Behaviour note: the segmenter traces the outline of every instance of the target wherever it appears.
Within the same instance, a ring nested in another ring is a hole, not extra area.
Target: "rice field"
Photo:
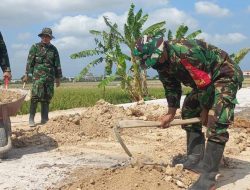
[[[130,98],[126,92],[121,90],[119,86],[119,82],[113,82],[106,88],[105,92],[101,89],[97,87],[98,82],[79,82],[77,83],[62,83],[60,87],[55,89],[55,94],[51,102],[50,107],[50,111],[67,109],[81,107],[86,107],[93,106],[98,100],[103,99],[108,102],[114,104],[128,103],[131,102]],[[164,90],[160,81],[158,80],[153,80],[149,81],[148,80],[149,96],[146,100],[152,99],[165,98]],[[30,102],[28,101],[23,104],[18,114],[25,114],[29,113],[29,106]],[[250,78],[247,78],[244,82],[243,87],[250,86]],[[183,94],[189,93],[190,88],[183,87]],[[11,85],[10,88],[19,87],[20,89],[20,85]],[[38,106],[38,111],[40,110],[40,106]],[[26,88],[30,88],[30,84]]]

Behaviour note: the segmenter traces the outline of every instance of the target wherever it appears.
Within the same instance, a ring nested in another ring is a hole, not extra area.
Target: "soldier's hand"
[[[160,128],[164,128],[162,129],[170,127],[170,124],[172,120],[173,122],[176,112],[177,108],[169,107],[168,106],[168,110],[167,114],[166,114],[161,117],[160,118],[161,123]]]
[[[11,80],[12,77],[11,72],[8,71],[3,73],[3,78],[8,78],[8,80]]]
[[[27,83],[28,81],[28,75],[27,74],[23,76],[22,81],[22,82]]]
[[[58,78],[56,78],[56,87],[59,87],[60,85],[60,79]]]

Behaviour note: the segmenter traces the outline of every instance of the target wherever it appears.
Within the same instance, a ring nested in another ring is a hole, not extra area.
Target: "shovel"
[[[125,144],[123,140],[120,135],[120,130],[126,128],[131,128],[148,127],[158,127],[162,124],[161,123],[160,121],[152,121],[134,120],[123,120],[119,121],[117,126],[114,128],[114,132],[118,141],[121,145],[122,147],[129,157],[133,157],[131,153]],[[176,119],[171,122],[170,125],[171,126],[179,125],[188,124],[198,123],[201,122],[201,119],[197,117],[198,118],[182,119]]]

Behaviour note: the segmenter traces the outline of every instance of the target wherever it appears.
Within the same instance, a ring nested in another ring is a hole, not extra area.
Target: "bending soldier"
[[[226,52],[201,40],[191,40],[187,39],[164,41],[162,36],[158,36],[152,37],[148,36],[144,36],[137,41],[134,54],[141,62],[142,67],[151,67],[159,72],[159,77],[164,87],[168,106],[168,113],[161,118],[161,128],[169,128],[169,124],[174,118],[176,111],[180,106],[180,99],[182,94],[181,83],[192,88],[191,93],[186,96],[182,109],[182,118],[185,119],[202,116],[202,122],[197,124],[183,125],[182,128],[186,130],[187,140],[187,159],[183,164],[184,168],[200,173],[200,177],[190,189],[195,190],[215,188],[215,177],[219,168],[219,164],[223,154],[225,145],[229,138],[227,129],[232,122],[234,117],[234,109],[237,102],[236,97],[237,90],[241,87],[243,76],[239,66],[232,61]],[[207,126],[207,143],[205,152],[205,138],[202,132],[202,124]]]

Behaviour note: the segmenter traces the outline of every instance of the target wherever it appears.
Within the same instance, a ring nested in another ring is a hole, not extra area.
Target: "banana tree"
[[[186,35],[189,29],[188,26],[181,24],[183,25],[181,25],[177,28],[175,36],[173,36],[173,34],[171,30],[168,31],[168,40],[178,39],[176,40],[183,38],[189,39],[193,39],[197,37],[201,32],[202,34],[202,31],[200,30],[195,31],[188,35]]]
[[[83,58],[93,56],[97,57],[94,60],[87,64],[87,66],[83,68],[76,78],[76,80],[78,80],[88,73],[91,68],[94,67],[99,64],[104,63],[105,63],[104,79],[103,83],[107,82],[106,83],[110,82],[115,79],[109,75],[112,73],[112,68],[114,60],[113,51],[115,50],[116,44],[118,44],[117,40],[119,39],[115,38],[112,30],[111,28],[109,32],[103,31],[90,30],[90,33],[94,35],[95,36],[94,40],[96,45],[97,46],[93,49],[84,50],[80,52],[72,54],[70,57],[73,59]],[[117,28],[117,27],[116,23],[115,25],[114,23],[113,28]],[[101,86],[104,87],[104,96],[105,94],[105,86]]]
[[[145,23],[148,19],[148,14],[143,15],[143,13],[142,9],[135,13],[134,8],[135,8],[134,4],[131,4],[127,17],[127,20],[124,26],[123,32],[121,32],[116,28],[112,27],[114,26],[111,22],[107,17],[104,17],[104,20],[107,26],[114,31],[114,33],[119,40],[118,41],[126,45],[129,49],[129,54],[131,65],[130,69],[128,69],[131,73],[132,75],[131,88],[128,88],[133,91],[129,93],[133,95],[133,99],[137,101],[144,99],[142,98],[148,95],[146,79],[146,70],[141,70],[139,63],[136,59],[132,52],[133,52],[135,45],[136,41],[143,35],[151,35],[160,34],[158,33],[164,34],[166,30],[164,26],[165,26],[165,21],[157,23],[154,24],[143,30],[143,27]]]
[[[239,51],[239,52],[231,54],[230,56],[234,61],[237,65],[238,64],[240,63],[243,58],[244,60],[244,58],[248,53],[249,51],[250,53],[250,48],[244,48]]]

